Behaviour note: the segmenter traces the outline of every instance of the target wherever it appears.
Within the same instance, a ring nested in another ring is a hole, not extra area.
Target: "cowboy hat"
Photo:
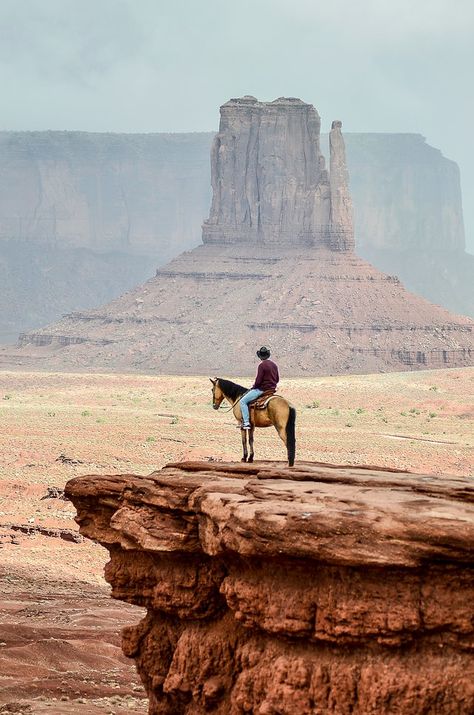
[[[256,352],[256,353],[259,358],[262,359],[266,359],[270,357],[270,351],[267,347],[263,346]]]

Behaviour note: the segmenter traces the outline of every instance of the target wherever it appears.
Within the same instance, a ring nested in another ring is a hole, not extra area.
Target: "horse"
[[[287,448],[288,463],[291,468],[294,464],[296,447],[295,432],[296,410],[285,398],[277,395],[270,398],[264,409],[254,407],[250,404],[250,430],[241,430],[243,453],[242,461],[252,463],[254,458],[254,427],[268,427],[273,425]],[[217,378],[209,378],[212,384],[213,409],[218,410],[225,399],[229,402],[236,420],[241,423],[242,419],[240,404],[240,399],[249,389],[225,379]],[[249,449],[247,448],[247,432],[248,432]]]

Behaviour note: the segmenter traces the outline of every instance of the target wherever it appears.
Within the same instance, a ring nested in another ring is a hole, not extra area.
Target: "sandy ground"
[[[72,505],[57,496],[67,480],[77,475],[131,472],[144,475],[171,461],[189,458],[240,460],[240,436],[231,412],[211,410],[211,383],[204,377],[186,377],[0,372],[1,459],[0,469],[0,714],[49,712],[55,715],[74,713],[146,713],[146,701],[133,667],[120,653],[120,629],[140,619],[142,610],[110,600],[102,572],[108,554],[100,547],[85,541],[78,541]],[[447,474],[474,475],[474,368],[455,370],[283,380],[279,391],[297,407],[297,458],[337,463],[381,465],[440,475]],[[285,459],[285,450],[272,428],[256,433],[256,459]]]

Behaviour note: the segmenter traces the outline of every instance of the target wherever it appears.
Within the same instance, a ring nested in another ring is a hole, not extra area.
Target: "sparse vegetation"
[[[12,395],[10,394],[6,394],[3,396],[3,400],[8,400],[12,399]]]
[[[146,442],[148,443],[152,443],[156,442],[156,438],[153,436],[149,436],[146,438]]]
[[[81,412],[81,416],[84,417],[86,417],[91,416],[91,412],[87,410],[85,410]]]
[[[437,392],[438,391],[438,387],[435,385],[431,385],[433,386],[430,386],[429,390],[435,392]]]
[[[174,415],[169,423],[173,425],[178,424],[179,420],[178,416]]]
[[[356,414],[362,414],[366,411],[363,408],[359,407],[355,410]]]
[[[305,405],[306,408],[309,409],[314,409],[319,408],[320,404],[320,402],[315,400],[310,403]]]
[[[435,412],[429,412],[429,417],[430,419],[436,417],[437,417],[437,413]]]

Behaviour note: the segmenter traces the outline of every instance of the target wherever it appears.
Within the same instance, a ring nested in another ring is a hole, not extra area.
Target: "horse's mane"
[[[221,378],[218,378],[218,383],[225,395],[233,401],[237,400],[238,397],[248,391],[248,388],[244,387],[229,380]]]

